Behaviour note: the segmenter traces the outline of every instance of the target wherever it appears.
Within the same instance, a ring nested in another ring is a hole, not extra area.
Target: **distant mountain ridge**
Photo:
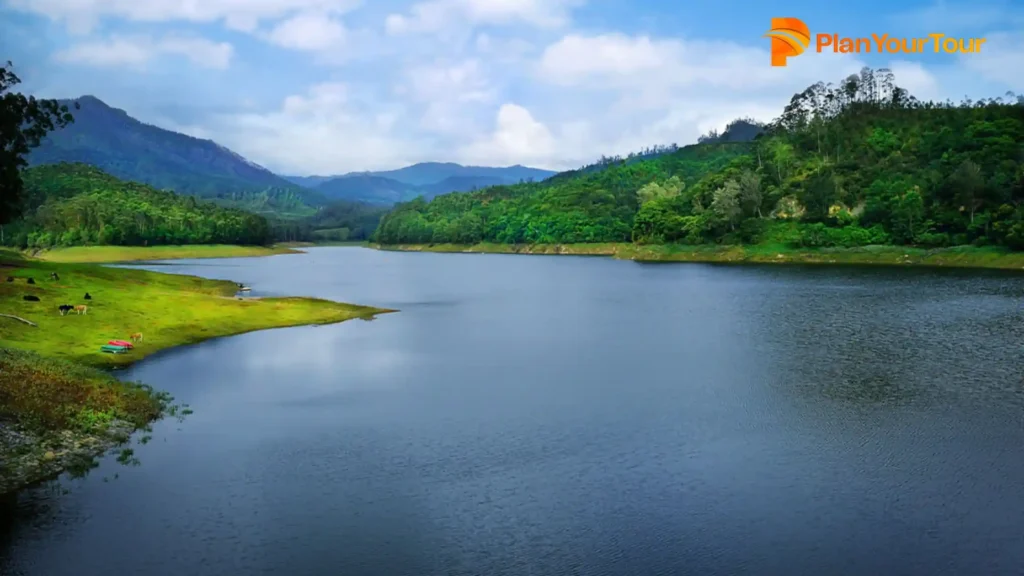
[[[65,128],[50,133],[28,157],[31,166],[71,162],[79,162],[94,166],[118,178],[139,182],[158,188],[212,199],[222,204],[268,213],[303,215],[315,212],[315,207],[326,203],[326,199],[315,192],[287,180],[215,142],[186,135],[141,122],[122,110],[111,107],[94,96],[83,96],[73,100],[60,100],[73,109],[74,122]]]
[[[491,186],[517,183],[523,181],[540,181],[555,175],[554,171],[516,165],[507,167],[464,166],[454,163],[424,162],[394,170],[380,171],[355,172],[334,176],[284,176],[290,181],[320,193],[329,199],[359,201],[375,204],[393,204],[423,196],[429,199],[441,194],[470,191]]]

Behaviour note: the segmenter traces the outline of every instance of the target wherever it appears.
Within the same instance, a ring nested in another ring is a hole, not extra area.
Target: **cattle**
[[[86,314],[87,312],[87,306],[83,305],[77,305],[73,307],[77,314],[81,315],[82,314]]]
[[[69,304],[65,304],[60,306],[59,307],[59,312],[61,316],[66,315],[66,314],[74,309],[74,306]]]
[[[133,342],[141,342],[143,339],[143,334],[141,333],[135,333],[131,334],[130,339]]]
[[[40,301],[39,297],[34,295],[24,295],[22,300],[36,302]]]
[[[50,278],[56,281],[59,281],[60,277],[59,276],[56,272],[52,272],[50,276],[52,277]]]
[[[28,278],[27,280],[27,284],[35,284],[35,282],[33,278]]]
[[[6,280],[6,281],[10,283],[10,282],[14,282],[14,277],[12,276],[8,276]]]
[[[91,296],[87,291],[84,296],[85,301],[86,300],[91,300],[92,298]]]

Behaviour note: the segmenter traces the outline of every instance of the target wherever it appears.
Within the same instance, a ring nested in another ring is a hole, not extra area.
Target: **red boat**
[[[111,340],[107,343],[110,345],[117,346],[126,347],[130,349],[133,348],[133,344],[127,341],[121,340]]]

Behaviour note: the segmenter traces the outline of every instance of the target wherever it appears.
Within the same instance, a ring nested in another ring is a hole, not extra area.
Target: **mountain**
[[[268,219],[247,211],[223,207],[211,202],[156,189],[148,185],[121,180],[89,165],[78,163],[59,163],[33,167],[22,172],[25,185],[24,212],[21,218],[5,227],[4,243],[22,248],[43,248],[92,244],[136,245],[224,243],[229,244],[265,244],[271,240]]]
[[[531,180],[539,181],[554,175],[554,171],[533,168],[516,165],[508,167],[493,167],[465,166],[454,163],[425,162],[416,164],[395,170],[347,174],[342,176],[354,176],[358,174],[379,176],[418,186],[436,184],[449,178],[458,177],[464,178],[479,177],[500,180],[505,184],[509,184]]]
[[[121,110],[113,108],[93,96],[84,96],[77,99],[60,101],[71,108],[75,121],[65,128],[53,132],[27,157],[31,166],[68,162],[80,162],[94,166],[118,178],[140,182],[159,188],[215,200],[219,203],[267,213],[301,215],[315,213],[314,207],[324,203],[325,199],[318,194],[284,179],[213,141],[196,138],[140,122]]]
[[[754,252],[770,256],[788,248],[813,250],[887,245],[932,248],[955,246],[990,246],[998,250],[1024,250],[1024,98],[968,100],[959,104],[918,101],[896,85],[892,71],[866,69],[835,84],[817,83],[795,95],[776,120],[764,126],[748,121],[734,122],[724,135],[712,133],[700,143],[646,158],[607,159],[597,170],[584,169],[562,173],[542,182],[490,188],[473,193],[457,193],[400,204],[384,217],[374,237],[383,244],[453,243],[556,244],[606,242],[716,246],[758,245]]]
[[[453,163],[427,162],[394,170],[371,172],[356,172],[335,176],[289,176],[283,177],[291,182],[309,188],[332,200],[360,201],[380,205],[386,205],[409,200],[422,195],[428,199],[445,193],[469,191],[496,185],[513,184],[523,181],[540,181],[557,174],[552,171],[521,166],[495,167],[464,166]]]
[[[417,187],[389,178],[371,175],[354,175],[329,179],[322,182],[313,189],[330,200],[341,200],[358,201],[380,205],[389,205],[412,199],[421,194]]]

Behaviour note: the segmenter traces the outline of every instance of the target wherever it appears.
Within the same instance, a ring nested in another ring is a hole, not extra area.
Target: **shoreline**
[[[300,248],[312,245],[305,243],[279,243],[271,246],[251,246],[219,244],[205,245],[114,246],[107,245],[89,246],[77,246],[44,250],[26,251],[22,253],[25,257],[51,263],[108,264],[157,260],[260,257],[284,254],[299,254],[304,252]]]
[[[390,245],[370,244],[373,249],[392,251],[454,253],[596,256],[643,262],[681,262],[704,263],[760,264],[868,265],[877,266],[911,266],[957,268],[978,268],[1012,270],[1024,270],[1024,252],[1014,252],[992,248],[962,247],[928,249],[894,246],[873,246],[858,248],[795,249],[776,245],[726,246],[639,245],[627,243],[573,244],[542,244],[518,245],[482,243],[473,245],[445,244],[406,244]]]
[[[333,324],[355,319],[368,319],[398,311],[307,297],[239,298],[236,283],[185,275],[106,266],[98,263],[59,263],[0,253],[0,268],[15,281],[0,283],[0,312],[31,320],[34,325],[0,317],[0,445],[0,495],[10,494],[78,470],[88,471],[97,458],[129,442],[133,434],[176,412],[169,396],[145,386],[116,380],[113,372],[159,353],[213,339],[277,328]],[[124,338],[139,330],[145,337],[127,354],[103,354],[97,349],[110,338]],[[62,316],[54,312],[58,303],[78,303],[84,292],[92,293],[87,314]],[[37,294],[41,301],[23,301],[22,293]],[[60,280],[50,278],[51,272],[58,273]],[[27,278],[35,278],[35,284],[27,284]]]

